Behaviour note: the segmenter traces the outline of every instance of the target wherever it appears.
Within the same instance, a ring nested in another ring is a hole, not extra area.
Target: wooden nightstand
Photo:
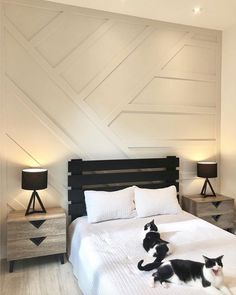
[[[216,197],[205,197],[205,198],[200,195],[191,195],[182,197],[182,208],[186,211],[211,223],[223,229],[234,229],[234,199],[229,197],[224,196],[216,193]]]
[[[27,258],[57,254],[59,254],[62,265],[64,262],[64,253],[66,253],[66,216],[64,210],[61,208],[49,208],[45,214],[38,213],[25,216],[25,211],[13,211],[9,213],[7,220],[7,260],[10,262],[9,271],[13,273],[14,261],[17,260]]]

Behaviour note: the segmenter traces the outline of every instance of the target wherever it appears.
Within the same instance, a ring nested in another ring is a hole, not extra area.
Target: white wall
[[[236,198],[236,23],[234,26],[228,29],[223,32],[223,39],[222,62],[222,98],[221,107],[222,111],[221,116],[221,190],[223,194]]]
[[[41,1],[8,1],[4,2],[4,59],[3,68],[4,82],[1,113],[3,120],[1,136],[2,140],[1,150],[3,190],[2,198],[3,204],[2,224],[3,246],[5,248],[5,220],[8,209],[24,209],[29,199],[30,192],[20,190],[21,169],[30,166],[41,166],[49,169],[49,188],[40,194],[46,206],[60,205],[67,209],[67,161],[72,158],[95,159],[149,157],[160,157],[168,155],[178,155],[181,159],[181,189],[182,193],[199,192],[202,183],[202,179],[196,179],[196,161],[207,159],[218,159],[219,152],[220,76],[220,59],[221,37],[220,32],[129,17],[84,9],[63,6]]]

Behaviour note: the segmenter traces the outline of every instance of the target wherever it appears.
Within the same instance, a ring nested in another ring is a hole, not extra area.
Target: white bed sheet
[[[72,264],[74,274],[78,280],[79,285],[84,295],[163,295],[168,294],[183,295],[208,294],[201,288],[197,288],[182,286],[172,285],[167,289],[163,288],[158,282],[153,290],[149,285],[152,272],[142,272],[137,269],[136,265],[139,260],[145,258],[145,262],[151,262],[142,246],[142,233],[143,225],[153,218],[136,218],[108,221],[96,224],[88,224],[87,217],[81,217],[73,221],[69,228],[70,246],[69,260]],[[184,211],[176,215],[167,215],[157,216],[154,218],[163,239],[170,241],[174,247],[174,252],[168,257],[171,259],[177,258],[203,261],[202,256],[216,257],[225,254],[223,259],[225,279],[233,294],[236,294],[236,236],[235,236],[212,225]]]

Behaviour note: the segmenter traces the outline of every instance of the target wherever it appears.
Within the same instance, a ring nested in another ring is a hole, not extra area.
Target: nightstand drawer
[[[66,233],[66,222],[65,218],[59,218],[55,219],[46,219],[48,220],[43,219],[34,221],[14,222],[12,222],[8,223],[8,230],[7,237],[8,241],[13,240],[18,240],[23,239],[23,240],[31,238],[38,237],[54,235],[61,235]]]
[[[49,236],[47,237],[43,236],[36,238],[21,240],[14,240],[8,241],[7,255],[7,259],[10,260],[15,260],[19,259],[35,257],[49,255],[54,254],[65,253],[66,251],[66,236],[64,235],[58,235],[54,236]]]
[[[228,213],[233,213],[234,207],[234,202],[235,201],[231,200],[223,201],[215,201],[211,202],[197,203],[196,206],[196,215],[200,217],[207,215],[214,215]]]
[[[218,215],[205,216],[201,217],[201,218],[208,222],[217,226],[224,229],[231,228],[235,227],[234,226],[234,213],[232,212],[233,213]]]

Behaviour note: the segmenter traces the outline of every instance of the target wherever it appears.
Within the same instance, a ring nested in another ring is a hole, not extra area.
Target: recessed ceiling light
[[[200,7],[194,7],[192,11],[193,11],[194,14],[198,14],[202,12],[203,9]]]

